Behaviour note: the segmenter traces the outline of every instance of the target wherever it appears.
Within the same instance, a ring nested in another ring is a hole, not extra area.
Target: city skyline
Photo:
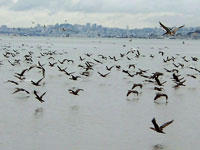
[[[45,0],[41,1],[37,0],[33,1],[27,0],[0,0],[0,25],[6,25],[10,27],[29,27],[34,26],[37,24],[42,24],[49,25],[58,23],[60,24],[68,22],[72,24],[85,24],[88,22],[93,23],[100,24],[107,27],[113,27],[124,28],[124,29],[128,26],[133,29],[135,28],[156,27],[160,27],[158,23],[160,21],[164,23],[169,26],[178,26],[183,24],[187,27],[195,26],[193,27],[199,26],[200,20],[198,16],[199,8],[200,1],[196,0],[192,1],[186,0],[176,0],[172,2],[168,2],[160,0],[151,1],[145,0],[137,0],[133,1],[129,0],[83,0]]]
[[[21,36],[41,36],[62,37],[106,37],[113,38],[111,37],[122,38],[164,38],[164,36],[163,35],[165,31],[161,28],[149,28],[135,29],[131,29],[127,27],[126,29],[118,28],[109,28],[101,25],[88,23],[84,25],[76,24],[75,25],[67,23],[63,23],[65,24],[46,25],[42,25],[38,24],[36,26],[28,28],[9,28],[8,26],[4,25],[0,26],[0,34],[8,35]],[[181,38],[181,39],[185,38],[199,39],[200,37],[200,27],[184,27],[177,31],[176,35],[170,38]]]

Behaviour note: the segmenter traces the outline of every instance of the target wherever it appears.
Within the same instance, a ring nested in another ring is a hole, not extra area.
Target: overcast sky
[[[88,22],[100,24],[104,26],[111,27],[116,27],[125,28],[129,25],[129,28],[157,27],[159,27],[159,20],[168,26],[178,26],[184,24],[189,27],[192,26],[200,26],[200,0],[167,0],[169,1],[161,0],[0,0],[0,25],[7,25],[10,27],[27,27],[34,26],[33,22],[46,25],[50,24],[63,23],[67,22],[74,24],[84,24]]]

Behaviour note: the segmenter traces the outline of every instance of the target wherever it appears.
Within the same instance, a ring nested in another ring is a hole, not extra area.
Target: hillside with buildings
[[[156,38],[165,38],[161,35],[165,32],[161,28],[157,27],[158,28],[151,28],[133,29],[129,29],[128,27],[125,29],[117,28],[113,28],[103,27],[102,25],[92,24],[88,23],[84,25],[74,24],[74,25],[67,23],[65,24],[45,25],[41,25],[39,24],[33,27],[27,28],[15,28],[7,27],[6,25],[2,25],[0,28],[0,34],[10,35],[23,36],[44,36],[65,37],[100,37],[105,38],[103,37],[110,38]],[[180,38],[184,39],[189,38],[196,39],[200,39],[200,27],[184,27],[177,32],[176,36],[172,37],[173,38]]]

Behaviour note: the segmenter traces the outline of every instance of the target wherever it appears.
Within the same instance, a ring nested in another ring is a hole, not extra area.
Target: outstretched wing
[[[162,27],[168,32],[170,32],[170,29],[164,25],[160,22],[159,23],[161,26]]]
[[[167,126],[173,122],[175,120],[170,120],[172,121],[167,122],[160,126],[161,129],[165,128]]]
[[[46,93],[45,91],[40,97],[42,98]]]
[[[181,25],[183,26],[178,27],[179,29],[185,26],[186,25]]]
[[[160,130],[160,128],[156,122],[155,117],[154,119],[153,117],[152,122],[155,128],[155,130]]]
[[[126,97],[127,96],[131,95],[129,94],[132,93],[132,90],[128,90]]]
[[[37,81],[37,85],[38,84],[45,78],[41,78],[41,79]]]
[[[181,28],[185,26],[183,25],[179,27],[178,27],[173,30],[175,32]]]

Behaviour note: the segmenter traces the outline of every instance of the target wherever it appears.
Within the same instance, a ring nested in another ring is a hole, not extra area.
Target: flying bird
[[[181,28],[185,26],[183,25],[179,27],[177,27],[171,28],[167,27],[160,22],[159,23],[164,30],[167,31],[162,35],[169,35],[174,36],[177,31]]]
[[[40,83],[44,78],[41,78],[41,79],[36,82],[35,83],[32,79],[31,82],[32,84],[36,86],[41,86]]]
[[[30,92],[22,88],[16,88],[16,90],[11,94],[14,94],[18,92],[23,91],[27,93],[28,94],[30,94]]]
[[[126,94],[127,98],[131,93],[135,93],[138,97],[139,93],[139,92],[135,90],[128,90],[127,95]]]
[[[103,74],[99,72],[97,72],[101,77],[105,77],[110,74],[110,72],[105,74]]]
[[[163,93],[157,93],[155,97],[154,96],[154,100],[155,102],[158,98],[163,97],[167,98],[166,99],[166,103],[167,103],[168,97],[169,96]]]
[[[174,120],[169,121],[160,126],[157,124],[155,118],[154,119],[153,117],[152,122],[154,126],[154,128],[152,127],[149,128],[159,133],[161,133],[165,134],[165,132],[163,132],[163,129],[167,126],[171,124]]]
[[[75,90],[70,89],[68,90],[69,92],[70,93],[74,95],[78,95],[79,91],[83,91],[83,89],[78,89],[74,91]]]
[[[38,92],[34,90],[34,93],[36,97],[35,98],[37,99],[42,103],[45,101],[42,99],[43,97],[46,93],[45,91],[40,97],[37,93]]]
[[[7,80],[7,82],[13,83],[13,84],[17,85],[19,84],[15,81],[11,80]]]

